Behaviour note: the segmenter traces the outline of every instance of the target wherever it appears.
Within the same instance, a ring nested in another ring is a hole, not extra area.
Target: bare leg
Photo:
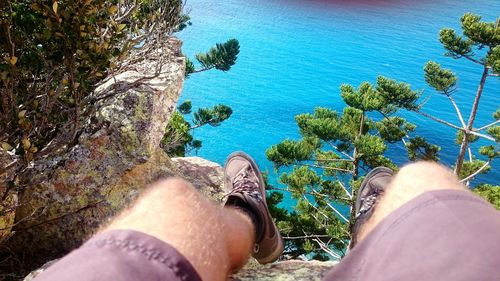
[[[249,217],[243,213],[235,209],[216,206],[197,192],[193,186],[182,179],[169,179],[155,183],[137,202],[134,206],[120,215],[103,230],[122,229],[127,229],[139,231],[153,236],[173,246],[190,261],[203,280],[226,280],[229,274],[244,265],[251,251],[254,240],[254,227]]]
[[[458,178],[448,169],[443,166],[433,162],[416,162],[405,166],[400,170],[390,184],[381,200],[376,206],[372,216],[361,229],[358,239],[359,242],[386,217],[395,210],[411,200],[428,191],[443,189],[466,190],[466,188],[458,182]]]

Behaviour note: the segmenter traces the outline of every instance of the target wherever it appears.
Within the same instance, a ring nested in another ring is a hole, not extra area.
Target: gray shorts
[[[405,281],[428,280],[458,281],[481,280],[500,281],[500,213],[481,198],[470,192],[454,190],[439,190],[426,193],[405,204],[387,217],[363,240],[326,276],[325,280],[332,281],[336,280]]]
[[[456,281],[463,280],[500,280],[500,213],[480,198],[468,192],[461,191],[441,190],[426,193],[402,206],[385,219],[363,240],[325,277],[324,281],[347,280],[368,280],[372,281],[391,280],[397,281],[434,280]],[[49,280],[53,281],[68,280],[81,281],[98,280],[131,281],[135,280],[202,281],[189,262],[171,246],[151,236],[138,232],[126,230],[104,232],[93,238],[38,276],[36,281]]]
[[[94,237],[88,241],[81,247],[54,264],[35,278],[36,281],[61,281],[65,280],[80,281],[94,281],[101,280],[124,281],[155,280],[182,281],[201,281],[200,277],[192,266],[176,249],[156,238],[140,232],[128,230],[115,230],[105,232]]]

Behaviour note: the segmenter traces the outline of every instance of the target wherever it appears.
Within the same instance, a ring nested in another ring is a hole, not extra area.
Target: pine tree
[[[448,28],[440,30],[439,40],[447,51],[446,55],[455,59],[464,58],[480,66],[482,73],[476,93],[471,99],[471,112],[466,120],[453,96],[458,92],[456,87],[457,77],[451,70],[442,68],[438,63],[429,61],[424,68],[426,82],[440,94],[449,100],[455,111],[460,124],[456,125],[452,121],[443,120],[419,110],[419,113],[433,120],[457,130],[457,142],[460,146],[454,167],[454,172],[467,182],[478,174],[487,172],[493,159],[499,156],[498,144],[500,137],[500,126],[498,126],[500,117],[500,110],[493,114],[495,121],[478,128],[474,127],[485,84],[488,77],[499,77],[500,71],[500,17],[494,22],[487,22],[481,21],[481,17],[467,12],[461,19],[461,26],[464,36],[458,36],[455,30]],[[480,160],[475,157],[470,145],[480,138],[492,141],[497,145],[480,147],[479,152],[487,160]],[[464,160],[468,153],[468,161]]]
[[[354,224],[353,204],[357,188],[366,172],[377,166],[386,166],[396,169],[395,164],[384,155],[389,145],[395,145],[403,141],[408,144],[407,148],[413,152],[415,157],[436,159],[438,148],[429,144],[421,137],[416,143],[409,136],[416,127],[397,114],[401,109],[414,110],[419,108],[417,101],[420,94],[410,88],[408,84],[402,83],[383,77],[378,77],[376,86],[364,81],[357,89],[350,85],[342,85],[340,90],[342,99],[347,105],[341,113],[325,108],[316,108],[313,114],[301,114],[295,117],[302,138],[298,140],[286,140],[266,150],[266,156],[274,164],[276,169],[289,167],[279,180],[286,185],[293,198],[297,200],[295,211],[277,222],[281,230],[285,235],[290,256],[311,251],[315,253],[317,258],[325,259],[325,253],[336,258],[343,256],[350,240],[350,228]]]
[[[193,124],[189,123],[183,116],[192,113],[192,102],[188,100],[178,106],[176,111],[173,114],[165,130],[165,134],[162,141],[161,146],[166,153],[172,156],[183,156],[187,153],[193,150],[198,151],[202,146],[202,141],[193,137],[194,130],[203,126],[208,125],[214,127],[219,125],[230,117],[232,113],[232,109],[228,106],[221,104],[215,106],[211,108],[200,108],[194,113],[192,118]],[[229,71],[236,62],[240,47],[237,39],[231,39],[224,43],[218,43],[207,52],[196,55],[196,59],[202,68],[197,69],[192,61],[186,57],[186,66],[185,75],[187,79],[191,74],[216,69],[224,72]]]

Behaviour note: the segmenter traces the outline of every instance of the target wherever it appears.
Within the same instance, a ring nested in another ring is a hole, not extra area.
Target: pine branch
[[[484,65],[486,65],[480,61],[475,59],[468,55],[460,55],[463,57],[477,64]]]
[[[322,242],[321,240],[317,239],[313,239],[313,241],[314,241],[318,244],[320,248],[328,254],[338,259],[342,258],[341,257],[341,256],[335,253],[331,250],[329,249],[327,245]]]
[[[320,227],[326,228],[327,226],[323,223],[313,214],[310,215],[316,220],[317,224],[318,223],[322,226]],[[323,213],[322,215],[324,215]]]
[[[319,193],[318,191],[313,190],[313,192],[302,192],[302,194],[305,194],[314,196],[318,196],[330,199],[332,198],[328,195]],[[286,192],[291,192],[288,188],[284,189],[285,188],[274,187],[274,186],[268,190],[276,190]],[[352,199],[352,197],[348,197],[350,198],[339,198],[345,200]]]
[[[352,197],[354,196],[350,193],[348,191],[344,184],[339,180],[338,181],[339,185],[340,185],[350,199],[354,198]]]
[[[419,111],[415,111],[416,113],[426,117],[435,121],[443,124],[456,129],[459,130],[464,130],[464,128],[462,128],[451,123],[438,118],[424,112]]]
[[[396,126],[398,125],[394,123],[384,112],[380,111],[378,111],[385,119],[390,121],[394,126]],[[402,139],[401,137],[401,140],[406,147],[407,143],[405,139],[403,138],[405,137],[409,139],[410,139],[410,137],[405,131],[405,135]]]
[[[454,173],[458,175],[462,167],[464,157],[466,150],[470,143],[469,139],[467,134],[472,133],[473,125],[474,121],[475,121],[478,108],[480,100],[489,71],[489,68],[486,66],[484,66],[483,71],[475,97],[467,125],[465,128],[464,134],[455,166]]]
[[[192,73],[198,73],[210,70],[216,67],[214,66],[209,66],[211,67],[206,67],[199,69],[194,70]]]
[[[493,122],[480,128],[474,130],[474,131],[478,132],[476,131],[481,131],[493,126],[499,123],[500,123],[500,120],[497,120]]]
[[[446,93],[445,94],[448,98],[452,104],[462,125],[465,129],[466,125],[466,124],[463,118],[463,116],[461,112],[456,103],[450,94]]]
[[[302,164],[293,164],[293,166],[305,166],[314,168],[318,168],[328,170],[344,172],[352,174],[353,172],[353,171],[345,169],[332,167],[323,166],[311,164],[305,164],[300,163]]]
[[[327,207],[328,206],[339,216],[347,223],[349,223],[349,220],[344,216],[333,206],[329,203],[327,203]]]
[[[329,218],[326,214],[320,211],[315,205],[311,203],[309,199],[304,195],[302,195],[302,198],[312,207],[320,214],[326,218],[327,219]],[[315,217],[313,216],[317,221],[319,223],[323,226],[325,225]]]
[[[491,159],[489,159],[486,163],[475,172],[474,173],[459,181],[461,183],[469,181],[480,173],[491,163]]]
[[[353,162],[353,160],[349,159],[316,159],[313,161],[318,162]]]
[[[138,2],[139,1],[135,0],[131,8],[129,9],[122,15],[116,19],[115,20],[116,23],[120,23],[128,18],[133,11],[139,7]]]
[[[336,146],[332,143],[327,141],[323,141],[326,143],[336,150],[336,151],[340,153],[352,161],[354,161],[354,158],[348,154],[342,151]]]
[[[496,140],[492,137],[491,136],[476,132],[477,131],[470,131],[469,133],[476,136],[484,138],[491,141],[496,142]]]
[[[306,235],[302,236],[287,237],[283,237],[284,240],[297,240],[301,239],[318,238],[328,238],[331,236],[327,235]]]

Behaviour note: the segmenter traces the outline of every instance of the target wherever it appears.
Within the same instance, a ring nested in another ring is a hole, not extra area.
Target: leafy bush
[[[25,166],[33,160],[50,154],[56,149],[73,141],[76,136],[77,128],[83,124],[94,101],[92,93],[98,84],[109,74],[118,70],[122,62],[133,49],[148,47],[157,43],[184,24],[189,19],[182,15],[182,1],[152,0],[36,0],[9,0],[0,2],[0,140],[3,149],[20,156],[21,166]]]

